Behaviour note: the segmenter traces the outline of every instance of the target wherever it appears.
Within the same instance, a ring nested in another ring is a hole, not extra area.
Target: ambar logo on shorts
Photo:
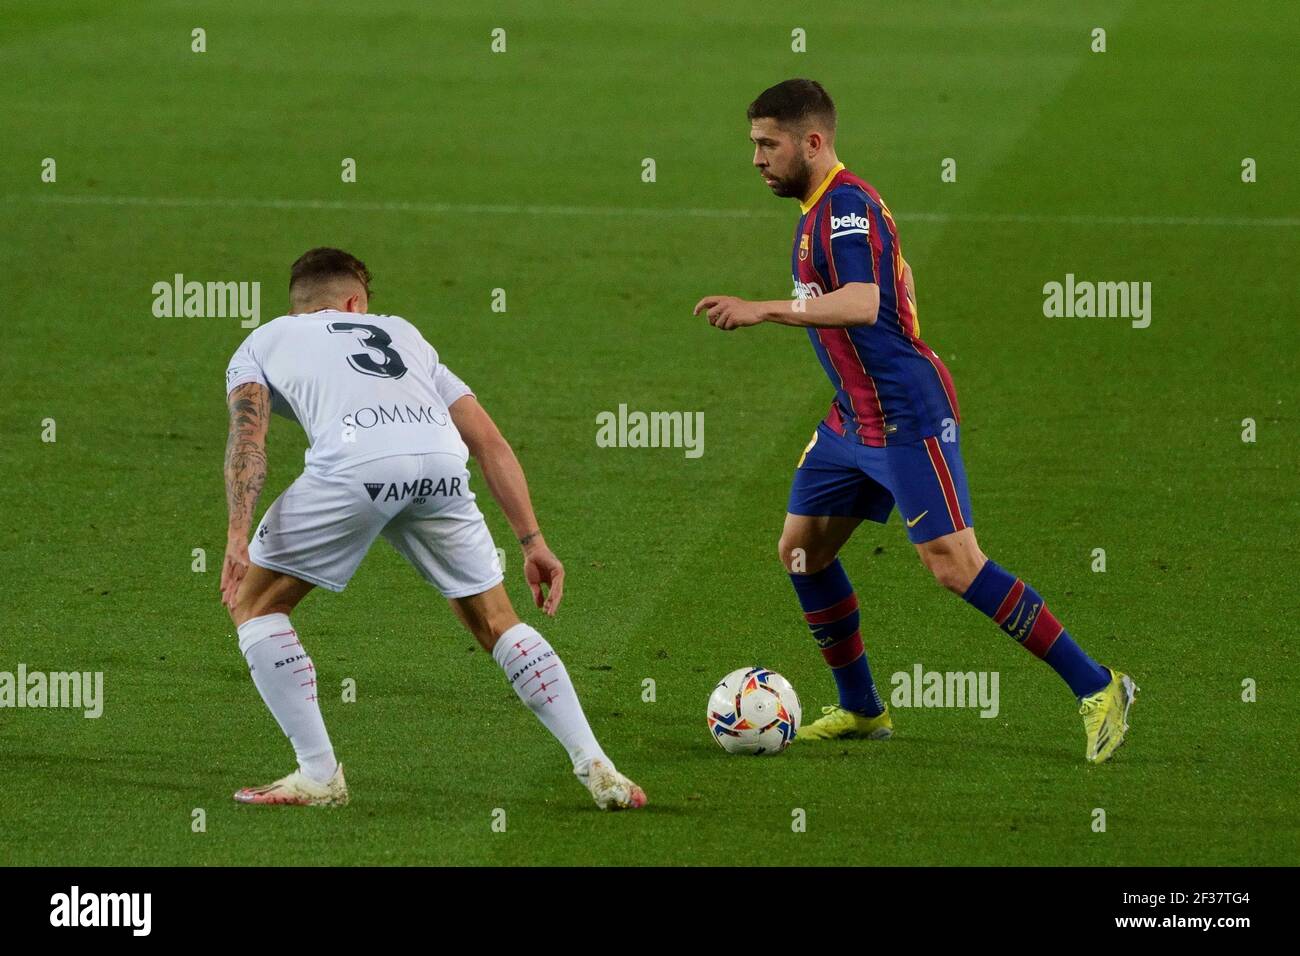
[[[398,483],[393,482],[363,483],[365,490],[372,501],[395,501],[413,497],[417,503],[421,503],[427,498],[433,496],[464,496],[461,476],[441,477],[436,483],[431,478],[424,478],[417,481]]]

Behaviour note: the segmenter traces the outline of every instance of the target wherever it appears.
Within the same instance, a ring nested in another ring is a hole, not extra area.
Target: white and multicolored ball
[[[760,667],[748,667],[733,671],[718,683],[709,697],[707,719],[711,736],[727,753],[747,755],[774,755],[784,750],[795,737],[801,720],[801,709],[797,695],[790,682],[776,672]]]

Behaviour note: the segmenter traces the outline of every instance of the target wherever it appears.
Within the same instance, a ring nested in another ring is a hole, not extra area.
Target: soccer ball
[[[709,698],[707,720],[711,736],[728,754],[771,755],[781,753],[795,737],[801,720],[801,708],[793,686],[778,673],[761,667],[748,667],[733,671],[718,683]]]

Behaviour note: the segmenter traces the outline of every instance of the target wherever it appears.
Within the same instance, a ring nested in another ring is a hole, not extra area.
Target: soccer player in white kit
[[[508,598],[496,549],[469,486],[467,459],[472,454],[523,548],[524,572],[538,607],[553,617],[562,599],[564,568],[541,536],[520,463],[490,417],[414,326],[400,317],[368,314],[370,272],[361,261],[341,250],[320,247],[303,254],[290,270],[290,312],[254,330],[234,354],[226,372],[230,424],[224,469],[230,524],[220,587],[255,685],[297,754],[298,770],[266,786],[242,789],[234,797],[245,804],[345,805],[350,797],[317,703],[315,667],[288,615],[314,586],[342,592],[375,538],[381,535],[447,600],[468,630],[503,669],[515,692],[567,750],[575,773],[602,809],[640,808],[647,801],[642,789],[615,769],[588,724],[564,664],[543,635],[517,617]],[[254,511],[267,474],[265,439],[272,410],[299,421],[310,442],[303,473],[268,508],[249,543]]]

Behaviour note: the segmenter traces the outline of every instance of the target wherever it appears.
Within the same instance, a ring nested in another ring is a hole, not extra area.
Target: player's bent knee
[[[490,652],[501,635],[520,623],[503,585],[499,584],[487,591],[476,595],[452,599],[450,602],[465,626],[480,645]]]
[[[245,623],[268,612],[261,610],[261,595],[251,594],[241,591],[237,597],[235,606],[228,611],[236,627],[241,626]]]
[[[236,594],[235,606],[230,612],[232,619],[237,627],[254,618],[276,613],[291,614],[299,603],[314,587],[310,582],[285,574],[253,565],[245,576]]]
[[[951,535],[917,545],[917,551],[923,563],[941,586],[959,595],[964,595],[987,560],[971,535],[969,541],[958,535]],[[961,535],[969,535],[968,531]]]
[[[939,585],[958,595],[964,595],[974,580],[986,559],[981,555],[960,555],[950,552],[923,555],[925,563]]]
[[[470,632],[481,647],[491,654],[499,639],[508,631],[521,622],[513,612],[508,615],[481,618],[468,625]]]
[[[235,626],[239,627],[250,620],[267,615],[279,613],[290,614],[294,608],[294,603],[269,601],[259,594],[257,598],[239,601],[230,613]]]
[[[778,544],[778,556],[787,572],[795,574],[812,574],[823,570],[835,559],[836,555],[814,547],[809,547],[803,542],[782,537]]]
[[[484,627],[485,632],[493,642],[521,621],[512,609],[492,616],[486,620]]]
[[[944,588],[958,595],[965,594],[974,575],[968,575],[963,569],[951,564],[946,564],[931,569],[936,581]]]

